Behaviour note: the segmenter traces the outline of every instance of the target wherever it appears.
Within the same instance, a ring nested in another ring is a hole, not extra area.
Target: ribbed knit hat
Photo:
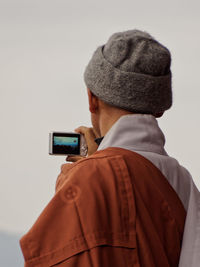
[[[171,62],[171,58],[169,50],[147,33],[137,30],[130,30],[113,34],[105,45],[98,47],[94,53],[84,73],[84,79],[87,86],[98,98],[111,105],[133,112],[154,114],[163,112],[171,107],[172,103],[171,76],[170,66]]]

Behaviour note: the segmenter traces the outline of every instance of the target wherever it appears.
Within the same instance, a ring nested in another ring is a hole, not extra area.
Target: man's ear
[[[91,113],[97,113],[97,112],[99,109],[99,102],[97,97],[88,89],[87,88],[88,97],[89,105],[89,109]]]

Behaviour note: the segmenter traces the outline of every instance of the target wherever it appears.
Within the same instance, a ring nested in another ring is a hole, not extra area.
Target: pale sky
[[[200,94],[199,64],[200,58],[200,18],[199,13],[200,5],[198,0],[184,1],[171,0],[165,1],[142,1],[126,0],[122,1],[110,0],[97,1],[93,0],[76,1],[46,0],[0,0],[0,119],[1,123],[0,140],[0,230],[5,230],[13,232],[26,232],[31,226],[53,195],[55,182],[60,170],[60,165],[64,163],[65,157],[48,156],[48,133],[53,130],[58,131],[73,131],[77,126],[84,125],[90,126],[90,119],[85,86],[83,80],[84,69],[96,47],[105,43],[112,33],[136,28],[147,31],[162,43],[168,47],[172,54],[172,62],[174,106],[158,121],[166,137],[166,150],[190,171],[196,183],[200,189],[200,166],[199,162],[200,134],[199,104]]]

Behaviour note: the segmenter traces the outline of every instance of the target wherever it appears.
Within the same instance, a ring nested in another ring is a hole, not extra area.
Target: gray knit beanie
[[[131,30],[129,31],[116,33],[112,35],[106,44],[97,48],[92,57],[85,71],[84,76],[85,82],[90,91],[100,99],[109,104],[132,112],[156,114],[157,113],[163,112],[171,107],[172,103],[171,78],[171,73],[170,69],[171,59],[170,53],[167,48],[162,45],[151,36],[148,33],[137,30]]]

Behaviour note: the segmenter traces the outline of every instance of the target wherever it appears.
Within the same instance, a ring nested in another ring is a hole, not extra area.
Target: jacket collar
[[[151,115],[141,114],[133,114],[127,115],[121,117],[111,128],[107,133],[99,146],[98,150],[102,150],[111,147],[118,147],[126,149],[133,151],[141,151],[157,153],[163,155],[167,155],[167,154],[164,148],[165,143],[165,139],[164,135],[158,125],[157,121],[155,117]]]

